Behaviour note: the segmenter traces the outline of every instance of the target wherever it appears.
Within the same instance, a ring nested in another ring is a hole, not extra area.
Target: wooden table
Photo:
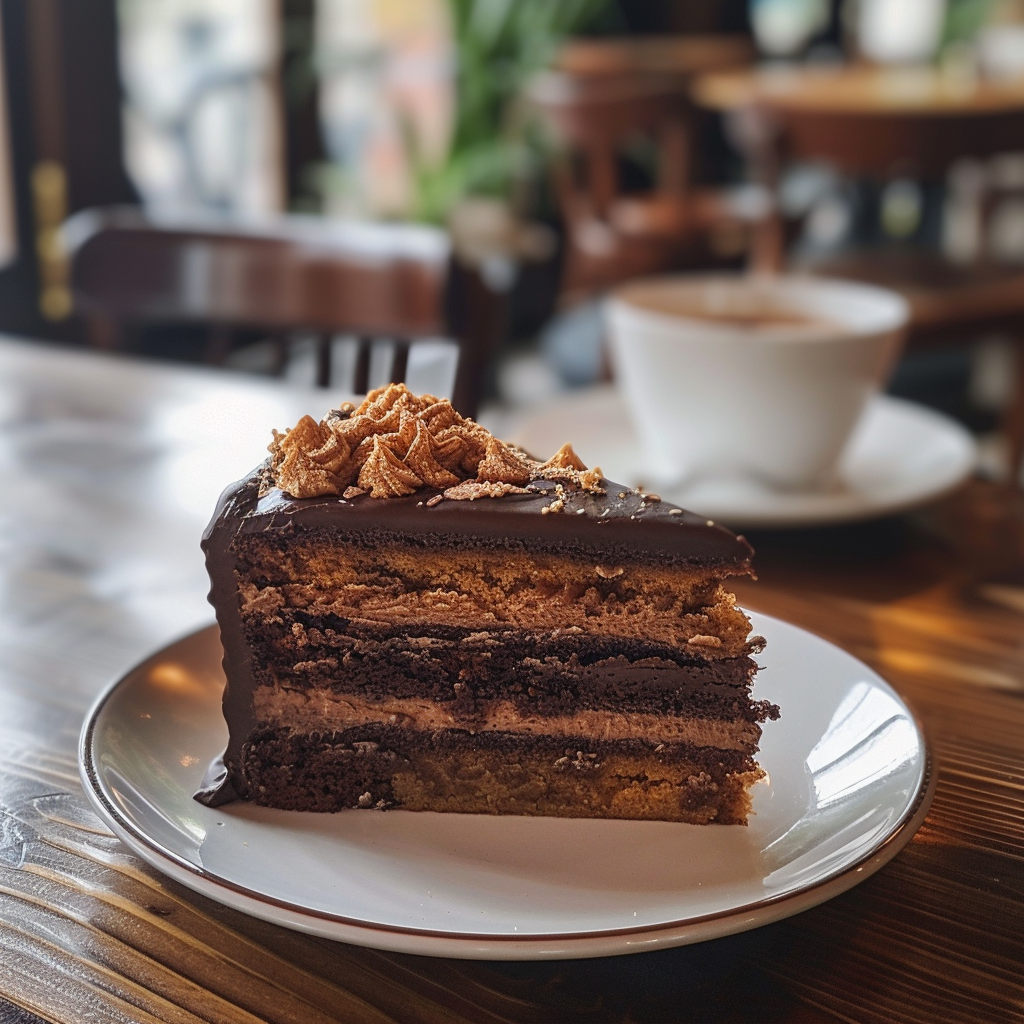
[[[799,161],[827,164],[846,175],[882,181],[901,176],[928,181],[942,181],[952,165],[965,158],[979,160],[1018,149],[1024,136],[1024,80],[992,81],[948,74],[932,67],[887,67],[843,63],[839,65],[762,66],[745,70],[714,72],[696,78],[690,88],[696,103],[727,116],[733,139],[744,153],[753,176],[773,194],[777,193],[781,171],[786,164]],[[785,240],[780,204],[775,204],[775,217],[762,220],[751,258],[760,269],[777,269],[783,265]],[[983,213],[991,214],[991,202]]]
[[[820,109],[858,113],[905,113],[947,117],[958,113],[1005,112],[1019,111],[1024,103],[1024,79],[990,79],[924,65],[898,66],[845,63],[841,64],[769,65],[707,72],[694,82],[695,95],[702,104],[720,109],[732,109],[754,101],[782,109]]]
[[[76,743],[82,717],[96,694],[122,671],[169,639],[211,620],[197,538],[221,485],[259,459],[270,428],[327,408],[323,395],[234,376],[0,342],[0,463],[3,467],[0,591],[0,1021],[79,1021],[472,1022],[1001,1022],[1024,1019],[1024,514],[1024,499],[977,480],[935,506],[903,517],[856,527],[756,536],[760,580],[740,587],[742,601],[820,633],[879,669],[917,709],[930,733],[940,778],[931,814],[913,842],[877,874],[841,897],[786,921],[713,943],[609,960],[511,964],[464,962],[383,953],[308,937],[235,913],[169,881],[128,853],[91,812],[77,780]]]

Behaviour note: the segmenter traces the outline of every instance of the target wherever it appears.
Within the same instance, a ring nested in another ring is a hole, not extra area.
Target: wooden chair
[[[160,221],[147,216],[139,208],[88,209],[70,218],[64,228],[76,312],[86,319],[90,342],[96,347],[117,349],[132,326],[165,323],[194,324],[206,328],[208,362],[222,363],[237,331],[256,329],[277,341],[280,369],[288,339],[297,332],[313,333],[318,341],[318,384],[329,384],[332,338],[342,333],[357,337],[358,351],[351,388],[356,394],[367,391],[372,344],[380,338],[395,343],[390,379],[404,381],[410,345],[425,339],[448,338],[458,345],[457,371],[452,400],[463,415],[476,416],[485,378],[504,320],[503,296],[486,284],[482,274],[455,261],[446,234],[425,227],[372,224],[338,224],[311,218],[286,217],[249,227],[212,221]]]
[[[730,190],[696,187],[691,180],[691,134],[693,110],[680,77],[639,73],[607,74],[549,71],[535,78],[528,88],[528,101],[550,128],[557,151],[553,164],[553,177],[566,233],[565,293],[591,293],[632,277],[666,270],[707,266],[738,260],[747,251],[752,224],[765,215],[765,194],[757,189]],[[655,161],[653,189],[630,193],[620,173],[624,156],[638,141],[646,142]]]
[[[873,70],[852,69],[849,73],[809,81],[803,90],[776,100],[766,95],[742,109],[735,136],[745,141],[748,156],[761,182],[774,194],[785,166],[800,162],[823,162],[849,176],[883,183],[897,176],[943,184],[952,165],[963,158],[985,159],[1019,148],[1024,137],[1024,93],[1015,98],[980,89],[975,104],[956,96],[949,100],[937,86],[935,102],[879,103]],[[795,263],[788,257],[786,240],[793,234],[778,214],[778,203],[769,206],[769,216],[759,225],[754,247],[754,264],[769,273],[788,264],[811,273],[874,283],[900,291],[910,301],[912,316],[907,342],[910,350],[972,343],[988,333],[1003,332],[1014,341],[1016,362],[1012,395],[1003,422],[1012,476],[1016,477],[1024,457],[1024,273],[1019,266],[999,264],[986,250],[970,263],[952,261],[934,248],[897,243],[854,249]],[[989,220],[999,205],[991,193],[981,205],[983,220]],[[859,102],[861,88],[867,98]]]

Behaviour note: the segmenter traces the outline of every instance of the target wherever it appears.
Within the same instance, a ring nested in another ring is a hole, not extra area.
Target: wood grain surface
[[[71,354],[15,342],[0,342],[0,546],[0,1021],[285,1022],[641,1022],[1002,1022],[1024,1019],[1024,869],[1024,497],[976,480],[930,509],[858,527],[757,535],[759,580],[740,587],[742,601],[834,640],[884,674],[921,716],[935,751],[939,777],[934,805],[918,836],[884,869],[844,895],[784,922],[714,942],[655,953],[587,961],[512,964],[467,962],[384,953],[305,936],[228,910],[168,880],[127,852],[91,812],[78,782],[75,745],[83,715],[108,681],[168,640],[210,620],[197,536],[221,486],[257,462],[270,427],[290,425],[303,412],[323,413],[323,396],[223,374]]]

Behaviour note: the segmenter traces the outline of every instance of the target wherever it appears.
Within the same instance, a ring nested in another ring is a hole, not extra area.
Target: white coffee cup
[[[869,400],[884,385],[900,351],[909,314],[908,302],[894,291],[853,282],[787,275],[765,276],[702,274],[643,279],[621,286],[612,293],[606,305],[615,378],[633,418],[641,442],[644,478],[666,485],[705,475],[754,477],[780,489],[820,489],[834,486],[842,453]]]

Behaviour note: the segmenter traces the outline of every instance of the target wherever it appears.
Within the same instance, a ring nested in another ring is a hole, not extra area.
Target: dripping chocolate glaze
[[[604,565],[621,560],[651,564],[699,565],[711,568],[725,576],[750,574],[753,550],[744,538],[668,502],[647,500],[641,492],[603,480],[604,494],[558,487],[554,481],[536,480],[528,493],[461,501],[446,499],[430,503],[441,491],[425,489],[405,497],[375,499],[363,494],[350,499],[332,496],[296,499],[275,488],[260,498],[261,466],[247,478],[227,488],[202,539],[211,581],[210,601],[217,608],[228,684],[222,701],[231,736],[225,755],[211,765],[196,798],[213,807],[244,796],[245,782],[230,770],[240,763],[241,747],[253,726],[251,695],[254,685],[237,605],[232,544],[237,535],[329,529],[342,537],[399,538],[430,546],[523,549],[592,556]],[[561,509],[551,509],[560,497]]]

